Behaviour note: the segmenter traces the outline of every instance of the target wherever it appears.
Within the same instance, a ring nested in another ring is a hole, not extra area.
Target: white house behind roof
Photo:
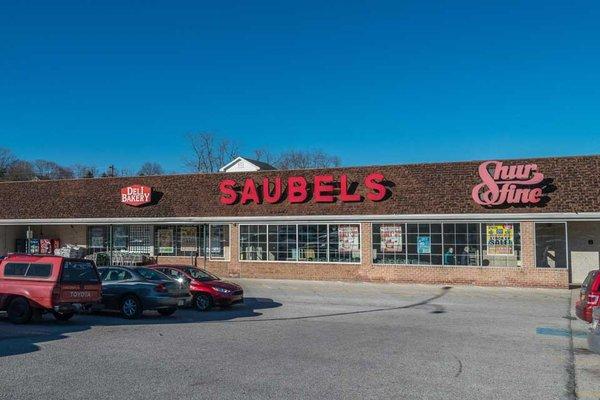
[[[224,166],[220,168],[219,172],[252,172],[264,170],[275,170],[276,168],[269,164],[261,161],[248,158],[244,157],[238,157],[233,160]]]

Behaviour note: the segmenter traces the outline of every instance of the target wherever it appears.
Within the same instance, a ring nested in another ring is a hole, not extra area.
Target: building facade
[[[566,287],[571,283],[580,283],[589,270],[600,267],[600,156],[339,168],[320,170],[269,170],[248,172],[0,183],[0,254],[11,252],[50,252],[68,245],[77,246],[99,263],[143,262],[150,258],[157,262],[195,264],[223,276],[239,277],[373,281],[542,287]]]

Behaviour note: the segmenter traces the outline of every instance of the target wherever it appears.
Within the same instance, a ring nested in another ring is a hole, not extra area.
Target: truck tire
[[[31,319],[33,314],[33,310],[30,304],[25,298],[21,297],[16,297],[10,301],[7,310],[8,318],[12,323],[17,324],[24,324],[28,323]]]
[[[74,312],[69,312],[63,313],[53,312],[53,315],[56,320],[61,321],[67,321],[73,317],[74,316]]]

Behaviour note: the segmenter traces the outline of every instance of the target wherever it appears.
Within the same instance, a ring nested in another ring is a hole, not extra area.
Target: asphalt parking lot
[[[0,317],[0,399],[73,399],[77,398],[148,399],[180,398],[185,399],[298,399],[302,398],[355,399],[553,399],[600,398],[600,356],[589,354],[585,347],[585,324],[571,319],[572,292],[564,290],[465,287],[238,279],[246,291],[246,304],[227,310],[216,310],[205,314],[185,309],[167,318],[148,312],[142,320],[128,321],[111,314],[77,316],[69,323],[57,323],[49,316],[39,323],[16,327]]]

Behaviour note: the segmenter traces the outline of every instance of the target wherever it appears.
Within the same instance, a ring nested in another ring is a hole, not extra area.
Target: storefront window
[[[267,240],[267,225],[240,225],[240,260],[266,260]]]
[[[298,240],[299,260],[303,261],[327,262],[327,224],[322,224],[320,225],[298,225]]]
[[[566,238],[566,227],[565,223],[535,223],[536,255],[536,266],[540,268],[567,268]]]
[[[229,259],[229,252],[230,254],[229,245],[229,225],[226,224],[222,225],[209,225],[209,238],[208,250],[207,252],[211,260],[224,260]]]
[[[406,264],[406,250],[404,234],[404,228],[405,224],[394,224],[388,223],[386,224],[372,224],[373,234],[373,248],[372,253],[374,263],[399,264]]]
[[[129,231],[128,226],[121,225],[117,225],[112,227],[112,249],[118,251],[124,251],[128,250],[128,245]]]
[[[360,252],[360,226],[357,224],[346,224],[342,225],[329,225],[329,262],[360,262],[361,255]]]
[[[438,223],[428,224],[430,223],[406,223],[407,235],[407,260],[408,264],[437,265],[442,265],[443,260],[442,247],[442,225]]]
[[[172,256],[176,255],[176,248],[175,244],[176,232],[176,226],[157,226],[155,229],[155,254],[158,255]]]
[[[153,225],[129,225],[129,251],[136,253],[148,254],[152,254],[153,238]]]
[[[90,253],[102,252],[108,249],[108,226],[90,226],[88,229],[88,248]]]
[[[488,223],[482,225],[482,235],[484,239],[482,245],[482,266],[499,267],[521,267],[521,247],[520,224],[504,223]]]
[[[281,225],[271,224],[273,225],[240,225],[240,260],[281,261],[324,262],[330,261],[335,262],[360,262],[360,228],[358,224],[331,225],[323,224]]]
[[[268,261],[298,261],[297,238],[297,225],[268,225]]]
[[[198,226],[178,226],[178,238],[177,255],[182,256],[192,256],[198,254],[199,234]]]
[[[443,247],[444,255],[443,259],[444,265],[480,266],[480,224],[476,223],[443,223]]]

